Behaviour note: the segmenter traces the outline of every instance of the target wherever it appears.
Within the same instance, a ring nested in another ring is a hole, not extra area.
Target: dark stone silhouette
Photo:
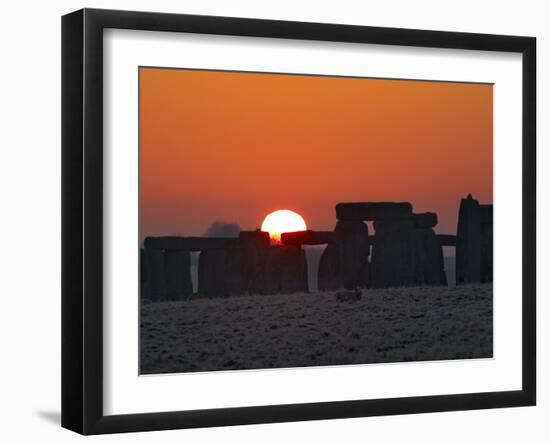
[[[140,248],[140,257],[139,261],[140,271],[140,298],[142,302],[145,300],[150,300],[150,290],[149,286],[150,271],[147,266],[146,253],[145,248]]]
[[[307,230],[305,231],[301,231],[285,233],[281,234],[281,241],[283,245],[293,245],[297,246],[306,245],[314,245],[325,244],[329,243],[333,240],[334,236],[334,232],[330,231],[317,231]]]
[[[456,281],[457,285],[467,283],[481,282],[481,221],[479,203],[469,194],[466,198],[461,200],[459,211],[459,215],[457,231],[456,264]]]
[[[227,248],[229,249],[210,250],[202,251],[199,256],[199,268],[198,266],[199,280],[198,291],[200,295],[211,297],[224,297],[234,295],[240,295],[242,292],[242,284],[243,270],[246,265],[247,250],[241,248]]]
[[[432,228],[436,226],[438,222],[437,213],[425,212],[427,213],[423,213],[413,214],[413,220],[417,228]]]
[[[198,275],[198,290],[199,294],[212,297],[221,297],[226,295],[226,290],[228,273],[226,271],[227,251],[222,249],[201,251],[199,256]]]
[[[467,198],[462,199],[460,206],[457,233],[456,266],[456,280],[457,284],[485,282],[492,282],[493,274],[493,205],[481,205],[469,194]]]
[[[241,231],[238,238],[224,249],[213,249],[201,251],[199,258],[199,294],[209,296],[223,296],[238,295],[246,293],[256,293],[260,294],[266,292],[266,263],[268,258],[269,244],[269,233],[258,231]]]
[[[161,236],[159,237],[146,237],[144,241],[144,245],[146,249],[177,250],[198,251],[218,249],[223,249],[227,247],[233,246],[238,244],[238,239],[234,238],[218,237],[189,237],[167,236]]]
[[[253,231],[241,231],[238,236],[238,241],[240,246],[245,247],[254,247],[265,248],[270,246],[270,240],[269,233],[261,231],[257,229]]]
[[[406,218],[412,216],[412,205],[407,202],[398,203],[392,202],[359,202],[355,203],[338,203],[336,206],[336,216],[338,220],[372,221],[383,220],[393,220]]]
[[[198,263],[198,292],[203,296],[218,297],[245,294],[284,294],[308,291],[308,272],[305,252],[301,246],[327,244],[319,260],[318,285],[320,290],[356,290],[366,287],[385,287],[409,285],[447,285],[442,246],[456,246],[456,283],[492,282],[493,239],[492,235],[493,205],[481,205],[469,195],[460,204],[457,235],[436,234],[434,228],[438,221],[437,214],[429,212],[414,214],[410,203],[376,202],[352,203],[340,203],[336,205],[337,222],[333,232],[309,230],[282,234],[280,246],[271,246],[268,233],[259,231],[240,231],[236,238],[218,237],[147,237],[140,255],[142,300],[158,301],[179,300],[192,296],[190,269],[190,251],[200,251]],[[370,237],[365,220],[374,220],[375,235]]]
[[[458,238],[454,235],[444,234],[439,234],[438,233],[437,238],[441,246],[451,246],[456,247],[457,239]]]
[[[265,292],[269,294],[287,294],[297,292],[308,292],[307,279],[307,267],[305,253],[299,246],[281,246],[273,246],[268,249],[266,265],[266,282]]]
[[[147,277],[144,280],[145,285],[142,289],[141,299],[148,299],[155,302],[166,300],[166,278],[164,252],[165,251],[145,248],[144,251],[143,270],[147,273]]]
[[[190,270],[190,255],[189,251],[177,250],[167,250],[164,252],[165,264],[166,288],[166,300],[175,301],[186,298],[192,295],[193,291]]]
[[[480,205],[481,239],[480,254],[481,252],[481,273],[480,277],[482,282],[492,282],[493,278],[493,205]]]
[[[318,284],[320,290],[333,290],[341,288],[353,289],[357,287],[363,287],[367,284],[369,277],[369,267],[368,260],[370,245],[367,225],[361,221],[345,221],[339,220],[336,225],[333,240],[329,243],[321,256],[318,275]]]
[[[266,265],[270,243],[269,233],[257,230],[255,231],[242,231],[239,235],[239,242],[241,246],[238,251],[234,251],[233,260],[233,268],[239,275],[240,283],[239,289],[240,293],[251,294],[261,294],[265,292],[266,269]]]
[[[415,284],[422,285],[447,285],[447,280],[445,271],[442,247],[432,227],[419,227],[417,223],[416,236],[416,254],[415,261],[416,271]],[[426,222],[423,226],[429,225]],[[426,220],[425,217],[420,219]],[[415,216],[415,223],[417,218]]]
[[[417,269],[416,265],[417,253],[417,230],[411,217],[402,220],[382,221],[375,221],[374,225],[376,241],[373,247],[371,261],[371,275],[370,286],[375,287],[383,287],[409,285],[415,284],[417,277]]]
[[[485,204],[480,204],[479,207],[480,216],[480,220],[481,224],[493,224],[493,205]]]

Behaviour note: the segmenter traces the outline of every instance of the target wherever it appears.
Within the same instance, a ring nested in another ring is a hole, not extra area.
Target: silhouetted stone
[[[192,295],[193,291],[190,270],[190,255],[189,251],[175,250],[166,250],[165,255],[166,294],[166,299],[175,301],[186,298]]]
[[[227,275],[226,270],[226,259],[227,254],[225,250],[221,249],[217,250],[209,250],[201,251],[199,257],[198,276],[198,290],[199,294],[211,297],[221,297],[225,296],[226,280]]]
[[[223,264],[225,276],[223,283],[223,290],[221,295],[225,296],[238,295],[243,294],[243,279],[246,268],[249,262],[249,258],[248,249],[240,248],[229,248],[223,252],[225,252],[225,263]]]
[[[480,260],[481,270],[480,276],[481,282],[493,282],[493,205],[480,205],[480,210],[481,230],[480,234],[481,240],[480,250],[481,258]]]
[[[269,248],[267,253],[266,268],[265,292],[269,294],[285,294],[308,291],[307,280],[307,267],[305,253],[300,247],[282,245],[284,246],[273,246]]]
[[[281,241],[283,245],[292,245],[296,246],[307,245],[312,245],[327,244],[333,240],[334,234],[332,231],[319,231],[305,230],[307,231],[302,231],[283,233],[281,236]]]
[[[432,228],[436,226],[438,222],[437,214],[429,212],[423,213],[413,214],[413,220],[417,228]]]
[[[266,263],[270,246],[269,232],[256,231],[241,231],[239,238],[239,243],[240,247],[238,251],[234,251],[232,255],[232,266],[239,275],[240,281],[240,292],[248,294],[261,294],[266,292]]]
[[[368,258],[369,254],[369,243],[368,228],[366,224],[361,221],[345,221],[339,220],[336,225],[333,240],[329,243],[321,256],[318,275],[318,284],[320,290],[333,290],[341,288],[352,289],[365,286],[368,280],[369,272]]]
[[[480,246],[481,258],[480,262],[481,268],[481,272],[480,276],[481,282],[493,282],[493,224],[482,224],[481,227],[481,248]]]
[[[150,298],[149,276],[150,272],[147,266],[146,255],[144,248],[140,248],[139,272],[140,278],[140,299],[142,303],[146,299],[150,301],[149,296]]]
[[[481,204],[480,206],[479,204],[480,218],[480,223],[483,224],[491,224],[492,226],[493,220],[493,206],[491,203],[490,205],[486,204]]]
[[[150,249],[144,248],[144,268],[147,274],[144,290],[141,297],[149,299],[154,302],[162,301],[166,300],[166,281],[165,262],[164,251],[160,250]]]
[[[447,285],[447,280],[444,265],[443,252],[442,247],[435,233],[432,228],[422,228],[416,230],[416,236],[417,240],[416,247],[416,256],[415,260],[416,272],[415,283],[419,285]]]
[[[201,251],[199,258],[199,294],[211,297],[226,297],[230,295],[238,295],[242,293],[242,278],[247,260],[247,250],[243,248],[228,248],[215,250]]]
[[[232,254],[234,266],[232,267],[239,276],[240,280],[239,292],[243,294],[262,294],[266,292],[266,266],[268,250],[264,250],[253,248],[248,249],[240,249]]]
[[[371,278],[370,285],[373,287],[384,287],[408,285],[416,284],[416,250],[417,242],[416,229],[412,218],[407,219],[390,221],[376,221],[374,225],[376,242],[373,247],[371,259]]]
[[[162,236],[160,237],[146,237],[144,243],[145,249],[178,250],[197,251],[223,249],[236,245],[239,240],[235,238],[215,237],[190,237],[168,236]]]
[[[458,223],[457,232],[456,263],[456,284],[473,283],[481,281],[481,224],[480,209],[478,201],[472,198],[470,193],[467,198],[461,200]]]
[[[244,280],[250,263],[250,249],[246,248],[230,248],[223,250],[216,250],[202,251],[199,257],[199,294],[211,297],[224,297],[232,295],[239,295],[243,293]]]
[[[213,297],[221,297],[244,294],[260,294],[267,293],[266,282],[266,265],[270,248],[268,233],[257,230],[255,231],[241,231],[236,243],[232,243],[230,247],[223,249],[202,251],[199,257],[199,294]]]
[[[439,234],[438,233],[437,238],[441,246],[452,246],[456,247],[457,239],[455,235],[443,234]]]
[[[251,246],[254,247],[270,247],[270,240],[269,233],[258,230],[252,231],[240,231],[238,238],[238,245],[241,247]]]
[[[336,205],[336,216],[338,220],[362,221],[393,220],[397,220],[407,218],[412,216],[412,205],[407,202],[359,202],[355,203],[340,203]]]

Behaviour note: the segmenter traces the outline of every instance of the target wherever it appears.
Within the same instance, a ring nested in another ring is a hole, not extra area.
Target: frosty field
[[[326,292],[261,296],[243,296],[224,298],[200,298],[184,301],[146,304],[141,307],[140,332],[141,374],[335,365],[432,360],[491,358],[493,350],[492,309],[492,284],[478,284],[456,287],[407,287],[364,290],[358,301],[338,301],[334,292]]]

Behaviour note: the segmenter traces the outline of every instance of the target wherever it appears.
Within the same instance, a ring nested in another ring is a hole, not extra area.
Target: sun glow
[[[272,244],[281,244],[281,233],[302,231],[307,229],[304,219],[298,214],[289,210],[277,210],[267,215],[264,220],[261,226],[261,230],[269,233]]]

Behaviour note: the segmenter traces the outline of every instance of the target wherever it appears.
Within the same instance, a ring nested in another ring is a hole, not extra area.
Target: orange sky
[[[302,215],[310,229],[332,230],[335,224],[334,204],[346,201],[411,201],[416,212],[435,211],[439,217],[438,233],[455,233],[460,198],[471,193],[483,203],[492,203],[492,85],[250,73],[140,68],[140,189],[141,235],[202,235],[213,221],[237,222],[243,230],[259,228],[266,214],[277,209],[290,209]]]

